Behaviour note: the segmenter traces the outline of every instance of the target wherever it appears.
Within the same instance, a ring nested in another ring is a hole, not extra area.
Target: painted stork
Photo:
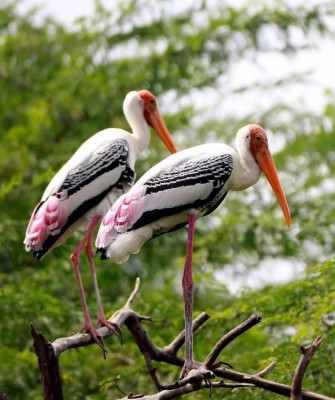
[[[192,368],[193,353],[192,320],[193,301],[192,296],[193,284],[192,259],[194,231],[196,219],[209,214],[215,210],[224,199],[229,191],[241,191],[255,184],[263,172],[273,189],[282,209],[287,225],[290,226],[290,211],[270,152],[266,133],[260,126],[253,124],[239,129],[236,138],[237,153],[233,148],[221,143],[201,145],[181,151],[166,158],[144,174],[128,193],[118,199],[103,219],[97,236],[96,245],[103,259],[109,258],[118,263],[126,261],[131,254],[139,252],[143,244],[150,239],[165,233],[176,230],[188,224],[188,239],[184,273],[182,283],[185,306],[185,334],[186,354],[182,377]]]
[[[150,141],[150,126],[154,129],[171,153],[177,152],[175,146],[164,122],[159,112],[155,97],[148,90],[132,91],[126,95],[123,105],[124,114],[132,129],[132,134],[124,130],[115,128],[102,130],[85,141],[54,177],[47,187],[40,202],[35,209],[31,217],[24,242],[26,251],[32,251],[34,256],[39,260],[79,229],[86,229],[85,234],[71,256],[71,261],[79,288],[84,316],[84,328],[103,349],[103,343],[102,339],[93,328],[87,305],[79,267],[79,260],[80,254],[85,246],[91,270],[98,307],[99,323],[115,331],[115,327],[111,325],[105,317],[100,296],[96,274],[92,246],[94,228],[118,197],[129,190],[135,179],[135,162],[140,153],[146,149]]]

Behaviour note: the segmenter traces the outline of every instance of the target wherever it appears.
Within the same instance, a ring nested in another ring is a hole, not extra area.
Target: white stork
[[[290,211],[269,148],[266,133],[260,126],[253,124],[244,127],[238,131],[236,139],[237,153],[233,148],[221,143],[201,145],[181,151],[166,158],[144,174],[128,193],[118,199],[103,219],[97,237],[96,244],[98,251],[102,252],[102,259],[109,258],[118,263],[126,261],[131,254],[139,252],[143,244],[150,239],[165,233],[176,230],[188,224],[188,239],[185,266],[182,284],[185,304],[185,329],[186,359],[182,374],[183,377],[192,367],[193,354],[192,317],[193,304],[192,295],[193,286],[192,259],[194,230],[196,219],[211,213],[219,206],[229,191],[241,191],[255,184],[258,180],[262,171],[271,185],[283,211],[288,226],[290,226]]]
[[[105,129],[95,134],[82,144],[74,154],[53,178],[47,187],[40,202],[35,209],[31,217],[24,242],[26,251],[32,251],[34,256],[39,260],[79,229],[83,229],[87,231],[71,256],[71,261],[79,288],[84,315],[84,329],[91,334],[93,339],[103,348],[103,343],[102,339],[93,328],[87,305],[79,268],[79,256],[85,245],[93,279],[95,292],[97,299],[99,319],[99,323],[115,331],[115,327],[109,323],[104,314],[97,281],[92,244],[94,228],[118,197],[129,190],[135,179],[135,162],[140,153],[146,149],[150,141],[150,126],[154,129],[171,153],[177,152],[175,147],[165,124],[159,112],[155,97],[147,90],[128,92],[123,104],[123,111],[132,129],[132,134],[122,129]]]

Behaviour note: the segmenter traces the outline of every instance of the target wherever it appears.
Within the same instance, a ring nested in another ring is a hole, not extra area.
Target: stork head
[[[289,207],[281,184],[278,175],[269,147],[267,136],[263,128],[255,124],[250,124],[241,129],[238,133],[237,140],[240,143],[245,143],[244,149],[249,152],[262,171],[269,182],[276,196],[281,207],[288,227],[290,226],[291,220]]]
[[[142,90],[137,92],[140,98],[143,103],[143,114],[146,121],[149,126],[152,127],[171,153],[177,152],[176,148],[171,137],[164,121],[160,114],[157,104],[157,100],[153,94],[147,90]]]

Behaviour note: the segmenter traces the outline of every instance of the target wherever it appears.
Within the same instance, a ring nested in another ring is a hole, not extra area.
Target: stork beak
[[[157,134],[171,153],[176,153],[177,151],[166,125],[159,112],[157,108],[150,113],[150,121],[154,130],[155,130]]]
[[[267,146],[264,148],[260,149],[257,153],[256,157],[259,165],[265,176],[269,182],[276,196],[281,207],[288,227],[290,227],[291,221],[290,212],[288,204],[281,184],[278,175],[273,159],[269,150]]]

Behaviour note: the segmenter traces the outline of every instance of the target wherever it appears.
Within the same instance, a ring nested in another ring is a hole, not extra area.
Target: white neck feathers
[[[236,138],[236,146],[238,155],[237,159],[236,166],[233,176],[232,183],[232,190],[243,190],[253,185],[258,181],[261,174],[261,170],[258,164],[255,160],[250,150],[250,141],[249,126],[245,126],[238,131]]]
[[[132,136],[134,143],[134,149],[137,156],[147,148],[150,142],[151,135],[150,134],[150,128],[146,121],[144,117],[144,105],[142,100],[136,91],[128,92],[123,104],[123,108],[124,114],[132,130],[133,135]]]

